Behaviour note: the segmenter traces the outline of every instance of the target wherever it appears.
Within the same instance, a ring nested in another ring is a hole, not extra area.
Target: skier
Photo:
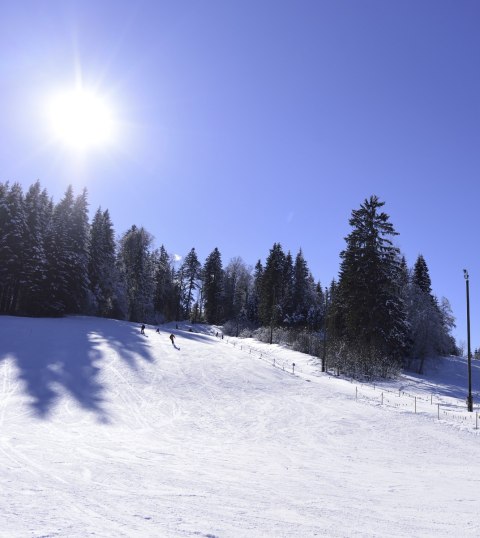
[[[175,346],[174,339],[175,339],[175,335],[174,334],[170,334],[170,337],[169,337],[171,341],[173,346]]]
[[[141,334],[144,335],[145,335],[145,324],[142,324],[141,327]]]

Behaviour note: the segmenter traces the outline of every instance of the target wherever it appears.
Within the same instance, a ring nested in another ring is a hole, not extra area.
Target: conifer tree
[[[182,302],[183,314],[186,318],[190,317],[193,302],[195,298],[194,293],[199,287],[199,281],[201,277],[201,266],[196,253],[195,248],[192,248],[185,258],[179,270],[179,278],[181,285]]]
[[[265,268],[262,275],[261,282],[259,309],[260,322],[265,326],[276,326],[283,320],[283,312],[282,308],[283,304],[284,293],[286,258],[280,243],[275,243],[272,248],[266,261]]]
[[[23,192],[20,184],[14,183],[10,188],[8,183],[0,188],[0,312],[13,314],[17,311],[20,289],[25,277],[24,270],[24,252],[27,229]]]
[[[69,247],[70,253],[70,257],[68,271],[69,291],[66,302],[67,306],[67,312],[79,313],[85,311],[89,284],[88,274],[89,248],[90,229],[88,217],[88,211],[87,192],[85,188],[82,193],[76,197],[72,210],[72,219],[70,227]]]
[[[358,355],[363,355],[361,367],[365,373],[376,369],[376,374],[386,375],[390,367],[388,360],[394,369],[405,353],[407,344],[407,327],[405,306],[399,291],[401,261],[398,248],[394,247],[390,237],[398,235],[390,221],[388,215],[381,210],[384,204],[375,195],[364,201],[359,210],[354,210],[349,222],[353,229],[346,239],[346,249],[341,252],[341,264],[339,286],[340,311],[343,323],[343,335],[351,348],[357,350]]]
[[[293,273],[293,292],[292,299],[293,313],[290,320],[290,324],[295,327],[308,326],[310,329],[317,325],[317,321],[321,314],[320,310],[323,293],[320,286],[320,298],[318,294],[318,289],[310,272],[308,266],[301,249],[300,249],[296,256]]]
[[[153,297],[154,293],[153,266],[149,248],[153,240],[152,235],[142,227],[138,228],[134,224],[120,239],[117,264],[124,287],[126,296],[127,320],[136,322],[145,321],[153,317]]]
[[[413,269],[412,282],[424,293],[430,295],[432,294],[431,281],[428,268],[424,257],[420,254],[417,258]]]
[[[256,324],[260,323],[260,305],[263,283],[262,285],[264,270],[262,263],[259,259],[256,264],[254,269],[253,280],[252,292],[250,295],[247,305],[247,312],[248,320],[253,323]]]
[[[224,281],[224,273],[222,265],[221,255],[217,247],[207,257],[203,269],[203,293],[205,318],[208,323],[217,324],[223,322],[223,303]]]
[[[115,261],[116,259],[116,247],[113,227],[108,210],[103,211],[99,206],[96,212],[91,225],[90,235],[88,271],[89,284],[94,314],[105,317],[119,317],[119,313],[116,304],[115,291],[117,278]]]
[[[294,292],[295,280],[293,260],[291,253],[289,252],[285,255],[283,277],[282,294],[280,307],[281,309],[281,319],[278,321],[283,324],[288,323],[289,320],[293,320],[296,305],[294,302]]]
[[[48,276],[45,286],[47,290],[47,299],[44,306],[50,315],[61,315],[68,311],[73,302],[70,290],[70,283],[75,276],[73,270],[75,256],[72,251],[71,238],[73,219],[74,196],[72,186],[69,186],[60,202],[54,206],[51,225],[47,233],[45,245],[48,263]]]
[[[25,198],[25,210],[27,229],[27,234],[24,244],[24,283],[22,287],[19,308],[20,312],[31,315],[41,315],[48,311],[45,306],[45,302],[48,301],[48,290],[44,287],[48,279],[48,263],[45,245],[52,220],[53,204],[49,198],[46,190],[41,188],[39,180],[29,188]]]
[[[407,367],[412,367],[413,363],[418,373],[423,373],[425,364],[428,359],[433,359],[437,356],[446,355],[455,352],[455,345],[450,333],[455,325],[448,300],[442,299],[440,306],[437,299],[432,293],[431,281],[427,264],[423,256],[419,255],[414,265],[407,297],[408,315],[410,330],[409,334],[411,345]]]
[[[154,262],[155,268],[155,288],[154,307],[157,317],[161,321],[170,321],[175,319],[178,308],[178,294],[174,280],[174,269],[172,260],[165,248],[162,244],[160,248],[155,254]]]

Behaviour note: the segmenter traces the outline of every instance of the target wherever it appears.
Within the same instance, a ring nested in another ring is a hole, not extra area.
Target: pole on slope
[[[328,299],[328,288],[325,288],[325,307],[324,316],[323,339],[323,352],[322,357],[321,370],[322,372],[326,372],[326,348],[327,338],[326,334],[327,326],[327,321]]]
[[[468,375],[468,386],[467,407],[469,412],[473,411],[472,383],[471,376],[471,351],[470,328],[470,316],[469,293],[469,276],[468,271],[464,268],[464,276],[466,283],[466,291],[467,313],[467,353]]]

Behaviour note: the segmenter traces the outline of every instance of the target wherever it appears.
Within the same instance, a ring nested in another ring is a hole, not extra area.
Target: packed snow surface
[[[87,317],[74,317],[54,320],[0,317],[0,537],[198,537],[202,538],[283,537],[478,537],[480,533],[480,438],[475,422],[478,412],[465,414],[464,401],[466,385],[465,360],[448,359],[430,377],[410,376],[373,388],[320,372],[319,363],[310,356],[249,340],[220,338],[212,327],[191,326],[148,326],[143,337],[138,324]],[[474,388],[478,389],[479,368],[473,364]],[[168,338],[172,331],[176,335],[175,348]]]

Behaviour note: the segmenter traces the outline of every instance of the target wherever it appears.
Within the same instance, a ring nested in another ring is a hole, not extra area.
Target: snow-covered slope
[[[440,420],[427,412],[415,415],[410,409],[379,403],[380,388],[361,387],[319,372],[316,363],[304,355],[255,342],[216,338],[214,334],[175,329],[177,350],[168,339],[171,329],[163,326],[158,334],[149,326],[144,337],[136,324],[86,317],[53,320],[0,317],[0,537],[216,537],[220,538],[265,537],[463,537],[480,535],[479,501],[480,473],[478,462],[480,439],[474,427]],[[413,390],[419,380],[404,377],[393,390]],[[450,398],[448,384],[435,382],[433,389],[440,398]],[[295,376],[290,370],[295,361]]]

